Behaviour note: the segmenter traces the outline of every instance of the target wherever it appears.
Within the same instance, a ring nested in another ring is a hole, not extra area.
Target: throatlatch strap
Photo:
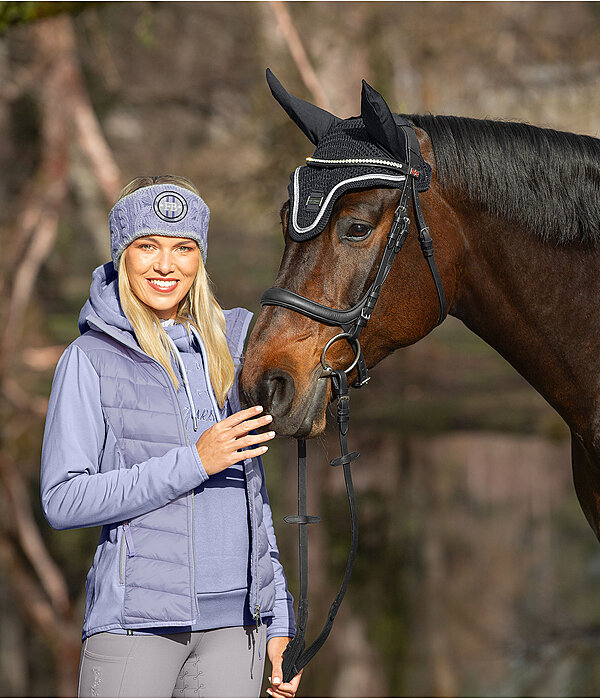
[[[412,180],[412,189],[413,207],[420,245],[424,256],[429,266],[436,288],[440,310],[440,314],[436,325],[440,325],[447,315],[447,303],[442,283],[434,256],[433,247],[433,241],[430,234],[429,228],[425,223],[421,207],[419,195],[416,186],[416,180]]]
[[[283,653],[282,669],[284,682],[289,682],[315,655],[323,645],[331,630],[335,618],[348,586],[358,546],[358,520],[357,507],[351,473],[351,462],[359,456],[358,452],[349,453],[347,441],[349,422],[349,401],[347,379],[344,370],[334,370],[332,376],[334,395],[338,399],[337,416],[341,456],[329,462],[333,467],[342,464],[351,517],[351,546],[344,576],[340,589],[330,608],[326,622],[320,634],[310,646],[304,650],[306,626],[308,615],[308,555],[306,539],[306,526],[315,516],[306,516],[306,445],[304,440],[298,440],[298,452],[299,456],[298,469],[299,476],[298,521],[293,515],[285,518],[286,522],[298,523],[300,534],[300,595],[298,610],[297,632]]]

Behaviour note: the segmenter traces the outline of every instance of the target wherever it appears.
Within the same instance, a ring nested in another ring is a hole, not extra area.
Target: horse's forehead
[[[379,210],[382,208],[393,204],[400,194],[397,189],[387,188],[369,188],[364,190],[358,190],[348,191],[339,198],[334,207],[332,214],[334,217],[348,209],[374,209]]]

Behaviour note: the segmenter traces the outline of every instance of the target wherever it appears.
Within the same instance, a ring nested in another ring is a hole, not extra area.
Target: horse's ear
[[[361,107],[361,116],[371,138],[393,156],[401,160],[406,158],[406,147],[389,107],[382,96],[363,79],[362,84]]]
[[[309,103],[288,93],[268,67],[266,73],[266,78],[272,93],[275,98],[293,120],[311,141],[316,146],[322,137],[330,127],[341,120],[327,111]]]

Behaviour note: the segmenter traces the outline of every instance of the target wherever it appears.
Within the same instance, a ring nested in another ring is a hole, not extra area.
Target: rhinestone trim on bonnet
[[[354,158],[344,159],[325,159],[309,156],[305,160],[309,164],[313,163],[319,165],[319,164],[326,165],[349,165],[353,164],[376,165],[380,165],[395,168],[405,171],[407,168],[406,164],[382,159]]]

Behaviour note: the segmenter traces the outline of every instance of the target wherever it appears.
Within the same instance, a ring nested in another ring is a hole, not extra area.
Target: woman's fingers
[[[269,431],[271,432],[260,434],[250,434],[246,436],[239,438],[235,440],[236,449],[240,449],[243,448],[273,439],[276,435],[274,431]]]
[[[246,420],[234,426],[230,430],[231,434],[236,437],[265,426],[273,420],[271,415],[267,414],[251,420]]]
[[[259,456],[265,453],[269,448],[265,445],[264,445],[252,450],[245,450],[241,452],[234,453],[235,455],[236,462],[242,459],[247,459]]]
[[[290,684],[282,684],[276,687],[272,686],[265,691],[273,697],[290,698],[295,697],[296,691],[292,689]]]
[[[199,438],[196,445],[200,458],[208,475],[215,474],[244,459],[257,457],[265,453],[268,448],[264,445],[249,449],[245,449],[273,439],[276,435],[274,431],[260,434],[253,434],[248,432],[269,424],[272,420],[271,415],[256,416],[263,410],[261,406],[254,406],[247,409],[240,411],[217,423],[203,433]]]
[[[271,687],[267,691],[274,697],[294,697],[297,691],[301,676],[301,672],[288,683],[283,683],[283,682],[276,684],[271,683]]]
[[[254,406],[233,414],[219,423],[225,428],[231,428],[244,421],[255,417],[264,410],[261,406]]]

